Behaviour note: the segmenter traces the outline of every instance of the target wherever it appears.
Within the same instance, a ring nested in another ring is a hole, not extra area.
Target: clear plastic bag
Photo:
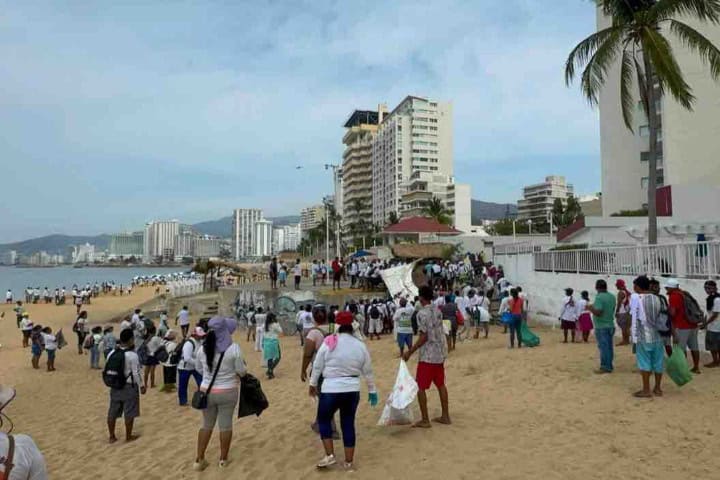
[[[417,395],[418,389],[417,383],[410,373],[405,362],[401,360],[393,389],[387,399],[381,416],[378,422],[378,426],[401,425],[406,425],[413,422],[413,414],[411,406]]]

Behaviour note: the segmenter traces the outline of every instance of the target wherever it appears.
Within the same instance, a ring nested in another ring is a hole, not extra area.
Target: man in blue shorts
[[[394,329],[401,356],[404,354],[404,350],[406,346],[409,350],[412,346],[413,339],[412,316],[415,312],[414,307],[408,305],[406,298],[401,298],[399,302],[400,306],[395,312],[393,316]]]
[[[650,281],[648,277],[643,275],[635,279],[633,283],[635,293],[630,297],[631,330],[632,340],[635,346],[637,365],[642,377],[643,389],[633,395],[639,398],[650,398],[654,395],[662,396],[661,382],[664,369],[664,357],[665,353],[664,342],[659,332],[660,311],[662,306],[659,297],[650,292]],[[655,383],[653,391],[650,390],[650,378],[654,373]]]

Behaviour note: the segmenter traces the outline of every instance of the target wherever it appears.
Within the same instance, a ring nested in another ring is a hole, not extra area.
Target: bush
[[[622,210],[618,212],[611,214],[611,217],[647,217],[648,213],[648,209],[640,209],[636,210]]]
[[[588,244],[587,243],[583,243],[581,244],[569,244],[559,245],[548,250],[552,251],[576,250],[583,250],[588,248]]]

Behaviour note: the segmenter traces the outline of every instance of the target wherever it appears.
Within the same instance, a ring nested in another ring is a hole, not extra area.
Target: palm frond
[[[633,125],[633,115],[634,99],[631,92],[633,79],[634,67],[633,57],[625,48],[622,53],[620,77],[621,108],[624,122],[627,128],[632,132],[634,132]]]
[[[720,50],[712,44],[712,42],[699,32],[685,23],[675,20],[670,20],[670,31],[679,38],[685,47],[698,54],[703,62],[710,67],[711,74],[714,79],[720,78]]]
[[[597,49],[588,62],[581,78],[581,87],[584,95],[591,105],[597,105],[599,92],[605,80],[608,71],[611,67],[617,55],[621,45],[622,35],[622,29],[618,29],[613,32]]]
[[[675,57],[672,49],[667,39],[654,28],[643,28],[640,33],[640,37],[643,54],[649,56],[654,72],[657,76],[661,86],[667,87],[676,101],[678,101],[685,109],[692,110],[695,98],[691,92],[691,88],[686,82]]]
[[[570,53],[566,62],[565,75],[566,84],[569,86],[572,82],[575,76],[575,69],[584,67],[589,60],[595,53],[600,46],[604,44],[607,40],[617,33],[622,28],[613,26],[599,31],[591,35],[579,43]]]
[[[659,22],[682,16],[687,16],[695,18],[701,21],[716,24],[720,23],[720,0],[660,0],[647,11],[654,22]]]

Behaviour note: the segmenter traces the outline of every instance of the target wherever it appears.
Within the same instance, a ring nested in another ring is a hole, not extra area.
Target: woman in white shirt
[[[199,348],[197,355],[197,366],[202,372],[202,382],[200,390],[207,392],[207,407],[203,411],[203,423],[198,435],[197,456],[193,467],[197,471],[203,471],[209,464],[205,459],[205,453],[216,422],[220,432],[220,468],[225,468],[232,436],[232,425],[234,409],[238,402],[239,388],[239,377],[246,375],[246,367],[240,346],[232,341],[232,333],[237,329],[237,321],[232,318],[213,317],[208,323],[209,329],[203,346]]]
[[[576,303],[577,325],[578,331],[582,333],[583,342],[588,343],[589,335],[593,327],[590,311],[586,311],[586,307],[590,300],[588,291],[581,291],[581,298]]]
[[[573,289],[567,288],[565,291],[565,296],[563,300],[562,307],[559,318],[563,332],[564,339],[563,343],[568,343],[568,332],[572,333],[571,334],[572,343],[575,343],[576,328],[577,312],[577,308],[573,296]]]
[[[266,374],[268,379],[274,379],[274,370],[277,366],[281,358],[281,352],[279,340],[279,336],[283,333],[281,328],[274,313],[268,313],[265,323],[263,339],[263,361],[267,366],[267,370]]]
[[[360,376],[364,377],[367,382],[370,406],[375,406],[378,400],[374,380],[370,355],[364,343],[353,336],[352,313],[344,311],[336,316],[335,320],[339,332],[326,338],[315,357],[310,381],[309,393],[313,398],[319,395],[318,416],[319,429],[326,456],[317,464],[317,468],[325,468],[335,464],[332,424],[332,419],[336,411],[340,411],[341,425],[345,450],[345,468],[351,468],[354,459],[355,441],[355,415],[360,399]],[[320,387],[319,382],[322,375],[323,381]]]

